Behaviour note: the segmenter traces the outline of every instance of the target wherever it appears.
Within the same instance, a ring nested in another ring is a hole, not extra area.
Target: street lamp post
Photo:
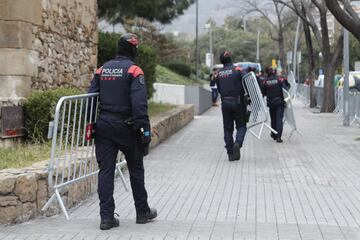
[[[210,62],[209,66],[210,70],[210,74],[212,72],[213,62],[213,47],[212,30],[212,26],[210,21],[206,24],[205,25],[205,29],[209,31],[209,48]]]
[[[344,112],[343,110],[344,118],[343,125],[346,126],[350,126],[349,106],[349,32],[344,27],[344,48],[343,52],[344,52],[343,58],[344,70],[345,74],[344,79],[344,87],[343,92],[344,96]]]
[[[199,54],[198,37],[198,0],[196,0],[196,81],[198,81],[199,75]]]
[[[260,56],[259,57],[260,52],[259,54],[260,48],[260,30],[258,30],[257,41],[257,47],[256,56],[256,60],[259,64]]]

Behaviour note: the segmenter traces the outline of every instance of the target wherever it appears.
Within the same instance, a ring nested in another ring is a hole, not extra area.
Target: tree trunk
[[[324,86],[324,90],[323,103],[321,108],[321,112],[333,112],[335,108],[335,104],[334,87],[334,80],[335,72],[336,70],[334,65],[329,60],[325,60],[325,67]]]
[[[309,79],[310,91],[310,108],[313,108],[317,106],[316,95],[314,89],[315,71],[316,66],[315,61],[315,57],[312,39],[311,36],[311,31],[309,26],[307,22],[303,21],[306,43],[308,55],[309,67],[308,75]],[[302,10],[305,11],[305,9]]]

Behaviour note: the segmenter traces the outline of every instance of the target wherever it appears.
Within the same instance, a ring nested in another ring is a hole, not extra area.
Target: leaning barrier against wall
[[[53,188],[54,192],[41,211],[45,211],[56,199],[59,204],[64,215],[69,221],[69,216],[65,206],[61,197],[61,190],[67,186],[90,178],[98,173],[98,166],[95,155],[95,148],[94,139],[91,137],[93,129],[93,124],[97,118],[98,108],[98,93],[62,97],[58,102],[56,106],[54,121],[50,123],[49,132],[49,136],[52,140],[52,144],[50,160],[48,168],[48,183],[49,187]],[[123,161],[122,157],[118,157],[116,168],[117,174],[119,175],[126,190],[128,190],[125,179],[120,169],[127,164]]]
[[[251,101],[250,106],[251,113],[250,118],[248,125],[249,132],[259,139],[260,139],[264,128],[265,127],[273,132],[278,133],[267,124],[268,118],[268,114],[266,108],[265,102],[262,94],[256,77],[254,73],[250,72],[243,77],[243,83],[246,94],[250,97]],[[253,128],[260,125],[260,129],[258,133],[253,132]]]
[[[18,169],[6,169],[0,170],[0,224],[21,223],[34,218],[39,215],[52,216],[60,213],[62,208],[57,204],[51,204],[47,211],[43,212],[41,210],[48,200],[54,193],[53,185],[48,186],[49,166],[49,160],[36,163],[29,167]],[[150,118],[152,129],[152,140],[150,146],[152,148],[156,146],[189,123],[194,119],[194,105],[183,105],[171,110]],[[96,192],[97,188],[97,176],[95,175],[67,186],[61,189],[60,193],[66,207],[67,208],[73,207],[85,200],[92,194]]]

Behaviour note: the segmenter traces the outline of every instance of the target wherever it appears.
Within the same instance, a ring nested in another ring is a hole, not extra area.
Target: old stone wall
[[[93,72],[96,67],[98,37],[97,32],[97,0],[0,0],[0,98],[8,98],[10,102],[14,99],[25,97],[33,90],[43,90],[63,86],[73,86],[85,88],[89,85]]]
[[[48,178],[47,167],[48,161],[38,163],[29,168],[19,169],[8,169],[0,171],[0,224],[17,223],[24,222],[35,217],[40,214],[42,208],[53,193],[52,187],[48,185]],[[152,148],[156,146],[190,122],[194,119],[194,105],[184,105],[151,119],[152,131],[152,139],[151,146]],[[97,187],[97,177],[95,176],[83,181],[71,185],[60,191],[66,207],[71,208],[83,200],[96,191]],[[44,214],[48,216],[60,213],[60,209],[58,204],[53,204]]]

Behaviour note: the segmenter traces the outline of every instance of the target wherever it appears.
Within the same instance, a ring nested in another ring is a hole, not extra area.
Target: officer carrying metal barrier
[[[266,68],[267,78],[264,82],[263,89],[263,93],[267,98],[267,104],[269,108],[270,112],[271,122],[271,126],[278,134],[271,132],[271,137],[278,143],[282,143],[283,122],[285,104],[283,93],[283,88],[287,90],[289,89],[290,85],[285,78],[277,76],[276,71],[271,67]]]
[[[136,223],[146,223],[157,217],[157,213],[156,209],[150,208],[147,199],[148,196],[145,188],[144,175],[143,156],[148,155],[149,145],[151,140],[150,123],[147,111],[147,95],[144,74],[141,68],[134,64],[134,59],[136,55],[139,42],[137,36],[133,34],[127,33],[120,37],[118,41],[118,56],[113,60],[107,62],[97,70],[92,81],[88,92],[91,93],[99,92],[99,105],[100,113],[96,123],[95,141],[96,151],[96,156],[99,167],[98,186],[98,192],[100,203],[100,212],[101,220],[100,229],[105,230],[119,226],[119,220],[114,217],[115,204],[113,196],[114,186],[114,178],[116,158],[119,150],[124,153],[129,171],[131,184],[136,211]]]
[[[226,51],[220,55],[220,61],[224,67],[217,72],[215,77],[218,90],[221,96],[224,133],[224,139],[229,161],[235,161],[241,159],[240,150],[243,144],[243,143],[247,129],[246,124],[248,120],[247,115],[247,110],[244,98],[244,90],[242,82],[243,73],[241,68],[233,65],[230,52]],[[234,125],[234,121],[236,125],[236,136],[235,143],[233,137]]]

